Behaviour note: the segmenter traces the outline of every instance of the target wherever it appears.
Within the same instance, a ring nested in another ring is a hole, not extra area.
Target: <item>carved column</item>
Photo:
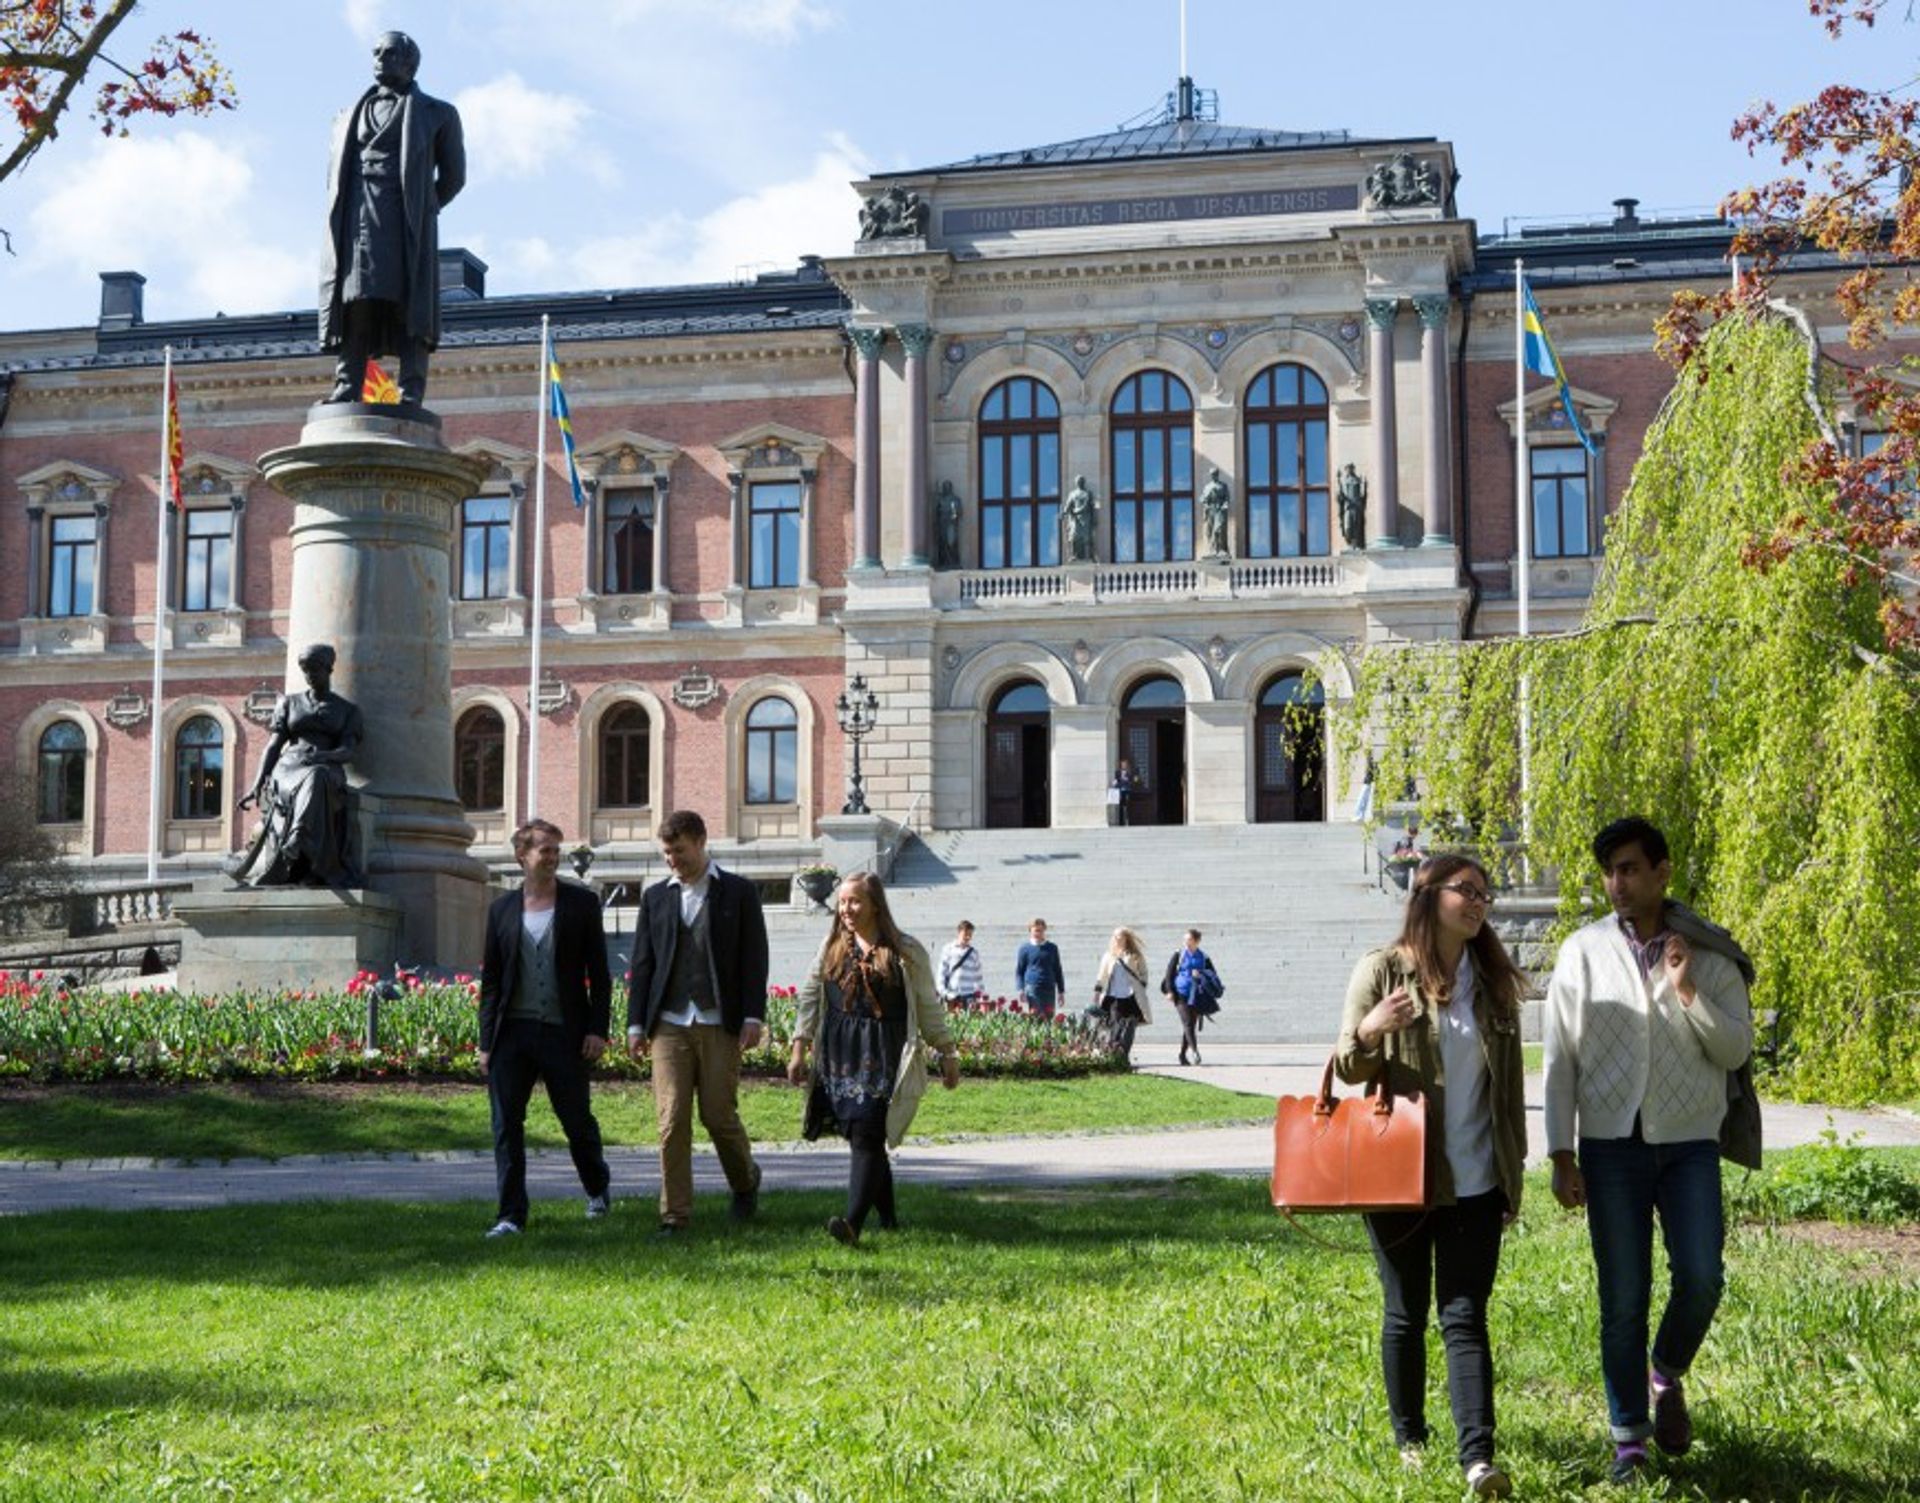
[[[45,527],[45,510],[43,505],[28,505],[25,509],[27,524],[27,582],[25,616],[31,619],[40,616],[44,566],[42,553]]]
[[[1450,545],[1452,468],[1449,439],[1450,427],[1448,420],[1449,396],[1446,342],[1450,305],[1446,295],[1418,296],[1413,301],[1422,329],[1422,371],[1425,389],[1425,473],[1423,546],[1436,547]]]
[[[880,458],[878,359],[885,337],[884,329],[855,327],[848,332],[856,350],[854,568],[880,568],[879,468]]]
[[[601,552],[604,529],[603,520],[604,494],[597,467],[590,473],[582,473],[582,483],[586,498],[582,541],[583,555],[583,580],[582,595],[591,597],[601,593],[602,582]]]
[[[742,472],[730,469],[727,476],[730,489],[730,531],[729,588],[740,591],[745,585],[745,571],[743,562],[746,552],[745,482]]]
[[[526,509],[524,503],[526,488],[524,482],[516,477],[509,480],[509,546],[507,599],[514,600],[525,598],[526,592],[523,588],[523,562],[524,552],[523,533],[526,523]],[[590,575],[587,588],[592,588]]]
[[[96,501],[93,507],[95,523],[95,535],[92,602],[92,615],[104,617],[109,614],[106,598],[107,574],[107,548],[109,508],[104,502]]]
[[[665,595],[670,593],[667,577],[667,516],[671,482],[668,474],[656,472],[653,485],[652,572],[654,594]]]
[[[817,583],[814,570],[814,500],[817,469],[803,468],[800,472],[800,547],[798,565],[798,582],[803,587],[811,587]]]
[[[1398,298],[1366,299],[1365,313],[1369,329],[1369,359],[1371,383],[1372,471],[1369,490],[1368,547],[1377,549],[1399,547],[1398,531],[1396,396],[1394,361],[1394,326],[1398,309]]]
[[[907,567],[927,567],[930,562],[929,531],[928,422],[925,359],[933,338],[933,331],[925,325],[903,325],[896,331],[905,352],[904,370],[907,392],[905,555],[903,562]]]
[[[235,490],[230,496],[229,503],[231,512],[228,610],[244,612],[244,548],[243,525],[247,502],[244,493]]]

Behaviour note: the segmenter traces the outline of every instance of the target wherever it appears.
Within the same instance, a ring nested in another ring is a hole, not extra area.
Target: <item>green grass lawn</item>
[[[26,1159],[145,1156],[205,1159],[362,1151],[484,1149],[492,1144],[485,1088],[473,1085],[320,1085],[264,1083],[220,1086],[0,1087],[0,1157]],[[914,1124],[916,1137],[1124,1128],[1271,1118],[1271,1098],[1224,1092],[1216,1087],[1144,1075],[1101,1075],[1068,1080],[966,1080],[958,1091],[929,1090]],[[611,1083],[595,1086],[594,1110],[609,1143],[630,1144],[657,1140],[652,1096],[646,1085]],[[802,1093],[784,1084],[748,1083],[741,1092],[743,1119],[757,1141],[798,1140]],[[537,1093],[528,1117],[532,1146],[563,1147],[564,1140],[543,1095]]]
[[[756,1226],[727,1230],[713,1203],[689,1241],[653,1243],[650,1216],[617,1212],[606,1224],[547,1217],[524,1240],[482,1242],[474,1206],[305,1205],[207,1211],[0,1218],[0,1496],[12,1503],[146,1499],[714,1500],[1133,1500],[1458,1499],[1437,1345],[1429,1389],[1437,1442],[1424,1473],[1404,1473],[1391,1445],[1377,1371],[1378,1292],[1367,1257],[1318,1248],[1271,1215],[1255,1182],[1204,1180],[1147,1188],[960,1193],[913,1187],[902,1188],[904,1231],[847,1251],[820,1230],[836,1196],[772,1193]],[[1646,1495],[1704,1500],[1910,1498],[1920,1464],[1920,1279],[1904,1267],[1746,1227],[1731,1238],[1729,1296],[1695,1374],[1696,1450],[1664,1470]],[[1589,1256],[1581,1223],[1552,1208],[1536,1174],[1525,1220],[1506,1246],[1493,1314],[1503,1455],[1526,1499],[1630,1497],[1604,1483],[1605,1437]]]

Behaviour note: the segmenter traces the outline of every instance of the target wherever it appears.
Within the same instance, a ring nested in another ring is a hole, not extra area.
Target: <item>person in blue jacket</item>
[[[1211,960],[1200,947],[1202,936],[1198,929],[1185,930],[1182,947],[1170,957],[1160,989],[1173,1003],[1182,1027],[1182,1041],[1179,1054],[1179,1065],[1202,1063],[1197,1040],[1201,1019],[1219,1010],[1218,999],[1224,989]]]
[[[1020,947],[1016,959],[1016,986],[1023,1003],[1040,1016],[1051,1018],[1059,997],[1065,990],[1064,974],[1058,946],[1047,939],[1047,923],[1036,917],[1029,926],[1030,941]]]

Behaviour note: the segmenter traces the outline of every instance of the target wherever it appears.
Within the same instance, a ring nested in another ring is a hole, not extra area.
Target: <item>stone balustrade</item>
[[[1353,588],[1351,566],[1338,557],[1233,561],[1213,559],[1138,564],[1064,565],[1049,568],[953,571],[935,575],[934,600],[940,607],[1013,608],[1057,602],[1092,605],[1104,601],[1219,599],[1226,600],[1260,599],[1345,594]]]

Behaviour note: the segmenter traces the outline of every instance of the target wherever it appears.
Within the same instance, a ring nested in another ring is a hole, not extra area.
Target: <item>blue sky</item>
[[[392,25],[423,45],[422,86],[462,105],[472,165],[468,191],[442,215],[442,245],[468,245],[490,263],[493,293],[723,280],[851,245],[857,204],[845,183],[858,176],[1101,132],[1156,104],[1178,74],[1178,0],[229,0],[149,0],[128,25],[137,38],[192,25],[214,39],[239,82],[241,109],[206,121],[145,123],[130,140],[105,141],[79,121],[0,191],[0,222],[14,234],[16,256],[0,259],[0,330],[92,323],[103,269],[144,272],[149,318],[298,309],[314,303],[329,121],[364,85],[371,36]],[[1899,17],[1835,44],[1807,17],[1804,0],[1628,0],[1556,5],[1480,0],[1444,7],[1427,0],[1189,0],[1189,68],[1229,124],[1451,139],[1463,174],[1458,203],[1487,232],[1511,218],[1597,216],[1625,194],[1649,211],[1710,206],[1725,191],[1768,173],[1728,139],[1730,120],[1754,99],[1802,100],[1830,81],[1894,87],[1915,75],[1920,29]]]

